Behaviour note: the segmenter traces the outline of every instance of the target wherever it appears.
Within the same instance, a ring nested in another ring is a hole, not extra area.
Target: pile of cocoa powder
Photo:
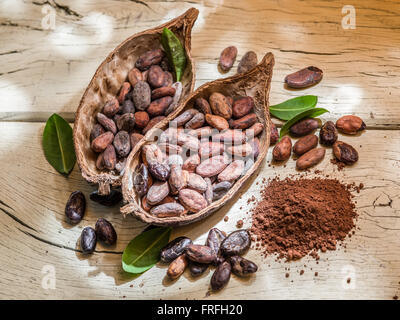
[[[338,242],[344,240],[355,226],[354,220],[357,215],[350,190],[354,189],[354,185],[345,185],[336,179],[315,177],[310,179],[303,176],[297,179],[289,178],[282,180],[276,178],[271,180],[261,192],[261,199],[252,210],[252,224],[251,231],[255,241],[258,241],[256,249],[261,250],[265,255],[277,253],[279,258],[285,258],[289,261],[301,258],[308,254],[317,259],[319,258],[318,251],[335,250]]]

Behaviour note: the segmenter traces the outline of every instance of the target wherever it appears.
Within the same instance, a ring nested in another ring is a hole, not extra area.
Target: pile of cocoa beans
[[[182,91],[182,82],[174,82],[169,62],[164,52],[160,49],[155,49],[143,53],[136,62],[134,68],[130,70],[119,92],[118,96],[106,102],[101,111],[96,116],[97,122],[93,128],[90,135],[91,147],[94,152],[98,153],[96,167],[100,170],[115,170],[121,174],[125,166],[127,156],[141,138],[157,123],[162,120],[177,107]]]
[[[316,119],[307,118],[296,123],[290,129],[290,135],[297,137],[302,137],[296,141],[292,149],[292,142],[289,136],[284,136],[276,145],[273,149],[272,155],[274,161],[284,161],[290,158],[292,150],[297,157],[296,166],[299,170],[307,169],[321,162],[325,155],[325,148],[317,148],[318,142],[318,137],[313,132],[318,128],[319,124]],[[338,141],[338,130],[345,134],[354,135],[366,128],[366,126],[362,119],[354,115],[346,115],[337,120],[336,125],[331,121],[328,121],[322,125],[319,134],[319,141],[321,145],[328,146],[332,146],[334,155],[339,162],[346,164],[352,164],[358,161],[358,153],[356,149],[350,145],[342,141]],[[277,143],[279,136],[276,126],[272,124],[271,129],[271,144]]]
[[[233,98],[214,91],[207,100],[201,97],[195,100],[194,107],[186,110],[172,121],[167,129],[158,133],[156,143],[143,145],[141,152],[141,163],[136,167],[133,178],[133,182],[136,192],[139,196],[144,210],[160,218],[175,217],[197,212],[205,208],[213,202],[223,197],[233,185],[253,164],[259,153],[260,143],[257,136],[261,134],[264,128],[263,124],[259,122],[254,110],[254,101],[251,97],[245,96]]]
[[[186,268],[189,268],[190,272],[193,277],[197,277],[201,275],[212,265],[216,267],[210,282],[212,290],[217,291],[226,286],[230,279],[232,273],[240,277],[245,277],[250,275],[258,270],[257,264],[240,256],[248,250],[252,241],[248,230],[241,230],[235,231],[226,236],[225,232],[213,227],[209,232],[205,245],[199,245],[193,244],[192,240],[186,237],[178,237],[165,246],[161,251],[160,257],[162,262],[169,263],[167,275],[173,281],[182,275]]]

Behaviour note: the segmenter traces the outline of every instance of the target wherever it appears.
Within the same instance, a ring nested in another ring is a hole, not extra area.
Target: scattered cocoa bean
[[[188,210],[191,212],[197,212],[207,207],[208,204],[206,200],[201,194],[194,190],[190,189],[183,189],[181,190],[180,190],[178,195],[180,203]]]
[[[191,239],[187,237],[181,236],[182,237],[178,237],[171,241],[165,246],[161,249],[160,255],[161,261],[166,262],[164,263],[169,263],[174,260],[185,252],[187,246],[193,244],[192,240]]]
[[[228,120],[232,117],[232,108],[223,94],[217,92],[213,92],[215,93],[212,93],[209,99],[209,102],[212,110],[215,115],[218,115]]]
[[[115,166],[117,159],[115,149],[113,145],[111,144],[107,146],[103,153],[103,159],[104,167],[109,170],[113,170],[115,167]]]
[[[99,218],[96,223],[95,228],[96,234],[98,239],[109,245],[112,245],[116,243],[117,239],[117,235],[115,231],[115,230],[110,222],[103,218]]]
[[[305,88],[311,86],[320,82],[323,76],[323,71],[320,69],[316,67],[312,66],[305,68],[293,73],[286,76],[284,81],[287,85],[292,88]]]
[[[236,47],[234,46],[229,46],[222,51],[220,55],[219,64],[220,68],[225,72],[229,71],[232,67],[236,59],[237,53],[238,52]]]
[[[314,130],[318,128],[318,121],[315,119],[311,118],[308,118],[301,120],[293,125],[290,129],[290,133],[293,135],[298,137],[307,135],[313,132]]]
[[[113,143],[116,152],[117,152],[120,157],[126,157],[129,153],[131,149],[130,138],[128,132],[124,131],[119,131],[115,136]]]
[[[164,56],[164,52],[160,49],[154,49],[149,51],[148,51],[139,56],[138,60],[136,61],[135,66],[137,68],[141,71],[144,71],[148,69],[153,65],[159,64]]]
[[[120,108],[120,106],[119,101],[115,98],[114,98],[110,100],[104,105],[102,112],[106,117],[111,118],[116,114],[117,114]]]
[[[232,273],[240,277],[245,277],[253,273],[257,272],[258,269],[257,265],[253,262],[249,260],[239,256],[236,255],[234,256],[229,257],[229,261],[231,265],[232,269]]]
[[[148,204],[152,205],[152,206],[157,204],[161,202],[169,193],[169,189],[168,182],[156,181],[149,189],[147,195],[147,200]]]
[[[90,200],[91,200],[105,206],[113,206],[120,202],[122,199],[122,194],[120,191],[116,190],[111,190],[109,194],[107,195],[100,195],[97,191],[93,191],[90,195]]]
[[[314,148],[307,152],[302,155],[296,162],[296,166],[299,170],[303,170],[311,167],[319,163],[324,158],[325,154],[325,149],[323,148]]]
[[[167,276],[172,280],[176,279],[182,275],[186,268],[188,264],[188,260],[185,255],[181,255],[178,257],[173,261],[170,264],[167,271]]]
[[[243,160],[235,160],[226,167],[218,176],[218,181],[226,181],[233,182],[239,178],[242,174],[244,170],[244,166],[245,164]]]
[[[159,87],[161,88],[154,89],[151,94],[151,99],[154,100],[167,96],[171,96],[172,98],[175,94],[176,90],[174,87]]]
[[[97,241],[96,233],[94,229],[90,227],[85,227],[82,231],[80,239],[80,245],[81,249],[84,254],[90,254],[94,252],[96,247]]]
[[[246,230],[237,230],[228,235],[222,242],[220,248],[222,254],[226,256],[241,255],[249,249],[251,242],[251,238],[249,232]]]
[[[236,99],[233,103],[232,110],[232,114],[234,118],[239,119],[237,118],[241,118],[250,113],[250,112],[255,106],[254,101],[252,97],[246,96],[247,97],[243,97]]]
[[[205,245],[211,248],[215,254],[216,255],[220,254],[219,253],[220,246],[222,242],[226,237],[226,234],[217,228],[212,228],[209,232],[207,237]]]
[[[220,290],[226,286],[230,279],[231,273],[231,266],[229,262],[225,261],[218,265],[218,266],[214,272],[210,282],[212,290],[216,291]]]
[[[319,135],[320,139],[320,143],[323,145],[329,146],[334,144],[337,140],[338,136],[338,133],[334,123],[331,121],[327,121],[321,128]]]
[[[106,130],[111,132],[115,135],[117,131],[117,129],[116,125],[114,121],[103,114],[101,113],[97,113],[97,120]]]
[[[283,161],[288,160],[291,154],[292,144],[291,140],[288,136],[284,136],[281,140],[281,141],[277,143],[273,149],[272,156],[273,156],[273,160],[278,161]]]
[[[185,255],[192,261],[199,263],[209,264],[214,262],[216,258],[216,255],[214,251],[210,247],[202,245],[191,244],[186,247]]]
[[[239,73],[243,73],[248,71],[256,66],[258,62],[257,56],[255,52],[253,51],[247,51],[240,61],[238,65],[238,69],[237,72]]]
[[[133,102],[130,100],[125,100],[122,105],[122,114],[129,113],[135,113],[135,108]]]
[[[344,142],[340,141],[336,141],[333,145],[333,152],[336,158],[340,161],[347,164],[352,164],[358,161],[358,153],[356,149],[350,145]]]
[[[229,128],[229,124],[227,120],[224,118],[220,116],[210,114],[206,114],[205,117],[206,122],[212,127],[217,129],[217,130],[221,131],[225,130]]]
[[[135,86],[133,89],[132,98],[133,101],[135,106],[138,110],[143,111],[150,105],[151,101],[151,91],[150,87],[148,83],[144,81],[139,81]]]
[[[65,210],[65,214],[69,223],[74,224],[75,224],[79,223],[82,219],[84,215],[86,207],[86,200],[84,194],[80,191],[74,191],[76,192],[72,192],[66,204]]]
[[[352,134],[350,135],[358,134],[356,133],[363,130],[367,127],[363,121],[360,117],[352,115],[345,115],[347,116],[343,116],[337,120],[336,125],[337,129],[346,134]]]
[[[95,138],[92,142],[91,145],[92,150],[96,152],[100,152],[104,151],[107,147],[107,146],[111,144],[114,138],[114,136],[112,132],[108,131],[104,133]]]
[[[316,147],[318,143],[318,138],[315,134],[311,134],[301,138],[294,144],[293,148],[293,152],[297,155],[299,156],[303,154]]]
[[[200,110],[203,114],[207,115],[208,114],[212,114],[211,107],[207,100],[201,97],[200,97],[195,100],[195,104],[196,108]]]
[[[209,265],[207,264],[203,264],[191,261],[189,263],[189,269],[192,276],[193,277],[197,277],[201,275],[208,269]]]

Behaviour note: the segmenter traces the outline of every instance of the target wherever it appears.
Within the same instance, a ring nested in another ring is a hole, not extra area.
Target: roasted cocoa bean
[[[219,65],[222,71],[226,72],[229,71],[232,67],[236,59],[237,53],[238,52],[236,47],[234,46],[230,46],[226,48],[221,52],[219,61]]]
[[[245,164],[243,160],[235,160],[226,167],[218,176],[218,181],[226,181],[233,182],[239,178],[242,174],[244,170],[244,166]]]
[[[194,130],[189,133],[189,134],[194,136],[201,140],[206,139],[208,140],[209,137],[212,136],[213,132],[213,130],[210,126],[206,126]]]
[[[179,102],[182,94],[183,87],[181,82],[174,82],[171,87],[175,89],[175,94],[174,94],[172,102],[169,106],[165,111],[165,115],[168,115],[174,111],[178,105]]]
[[[65,210],[65,214],[69,223],[74,224],[75,224],[79,223],[82,219],[84,215],[86,207],[86,200],[84,194],[80,191],[76,191],[72,193],[71,194],[66,204]]]
[[[133,89],[132,98],[133,101],[135,106],[138,110],[143,111],[147,108],[148,108],[151,102],[151,91],[150,87],[148,83],[144,81],[139,81],[135,86]]]
[[[191,239],[187,237],[181,236],[182,237],[178,237],[171,241],[165,246],[161,249],[160,256],[162,262],[169,263],[174,260],[185,252],[187,246],[193,244],[192,240]]]
[[[188,129],[195,129],[199,128],[203,126],[205,121],[205,117],[204,114],[199,112],[200,113],[195,114],[185,125],[185,128]]]
[[[188,264],[188,260],[185,255],[182,255],[178,257],[173,261],[170,264],[167,271],[167,276],[172,280],[176,279],[182,275],[186,268]]]
[[[176,165],[172,165],[171,168],[170,172],[169,183],[171,190],[172,194],[178,194],[178,192],[182,189],[186,187],[187,183],[186,175],[184,175],[182,171],[183,171],[181,167]]]
[[[203,114],[212,114],[211,107],[207,100],[201,97],[200,97],[195,100],[195,107],[200,110]]]
[[[205,180],[199,175],[195,173],[189,173],[189,176],[187,182],[187,188],[192,189],[200,193],[204,193],[207,189],[207,184]]]
[[[146,127],[150,120],[149,114],[147,112],[143,111],[139,111],[134,114],[135,122],[135,126],[140,129],[142,129]]]
[[[219,155],[223,153],[224,151],[224,144],[223,144],[219,142],[213,142],[205,141],[201,143],[200,144],[199,151],[199,155],[201,159],[206,159],[211,157],[215,155]]]
[[[253,139],[252,138],[257,136],[263,131],[264,127],[265,126],[261,123],[257,122],[249,128],[245,130],[246,137],[249,139]],[[271,130],[271,138],[272,136],[272,128]],[[278,137],[279,139],[279,135],[278,133]],[[275,125],[274,127],[276,128]],[[272,142],[272,137],[271,140]]]
[[[109,245],[112,245],[116,243],[117,239],[117,235],[114,228],[110,222],[103,218],[99,218],[96,223],[95,228],[96,234],[98,239]]]
[[[169,177],[170,173],[170,169],[168,165],[163,163],[152,161],[154,162],[149,162],[149,164],[148,169],[152,176],[158,180],[163,181],[167,181]]]
[[[340,141],[336,141],[333,145],[333,152],[336,158],[340,161],[347,164],[352,164],[358,161],[358,153],[356,149],[350,145],[344,142]]]
[[[150,186],[149,185],[149,173],[147,167],[143,164],[142,164],[136,168],[133,174],[133,184],[136,191],[140,197],[141,197],[146,194]]]
[[[122,105],[122,114],[129,113],[135,113],[135,108],[133,102],[130,100],[125,100]]]
[[[251,140],[250,139],[249,143],[252,148],[252,152],[254,160],[255,158],[256,160],[260,152],[260,142],[258,138],[255,138]]]
[[[215,254],[216,255],[220,254],[219,253],[220,246],[222,242],[226,237],[226,234],[217,228],[212,228],[209,232],[206,240],[205,245],[211,248]]]
[[[182,167],[183,170],[187,170],[189,172],[195,172],[197,167],[200,163],[200,158],[198,154],[194,154],[186,159]]]
[[[120,104],[118,100],[115,98],[114,98],[110,100],[104,105],[102,112],[106,117],[111,118],[116,114],[118,113],[120,108]]]
[[[125,131],[119,131],[115,136],[113,143],[116,152],[117,152],[120,157],[126,157],[129,153],[131,149],[130,138],[129,134]]]
[[[237,72],[239,73],[243,73],[248,71],[256,66],[258,62],[257,56],[255,52],[253,51],[249,51],[245,53],[245,54],[239,62]]]
[[[305,88],[311,86],[320,82],[323,76],[323,71],[316,67],[312,66],[305,68],[293,73],[286,76],[284,81],[289,87],[294,88]]]
[[[250,112],[255,106],[254,101],[252,97],[246,96],[247,97],[243,97],[236,99],[233,103],[232,110],[232,114],[234,118],[238,119],[243,117],[250,113]]]
[[[253,273],[257,272],[258,268],[256,264],[253,262],[249,260],[239,256],[233,256],[229,258],[229,259],[232,269],[232,273],[240,277],[244,277],[248,276]]]
[[[174,87],[159,87],[161,88],[154,89],[151,94],[151,99],[154,100],[167,96],[171,96],[172,98],[175,94],[176,90]]]
[[[301,138],[294,144],[293,148],[293,152],[297,155],[299,156],[309,151],[317,146],[318,142],[318,138],[316,135],[312,134],[308,135]]]
[[[252,114],[248,114],[241,118],[234,120],[230,119],[229,122],[230,128],[235,129],[246,129],[250,127],[255,124],[258,120],[258,119],[255,113],[250,113]]]
[[[338,133],[334,123],[331,121],[327,121],[321,128],[319,135],[320,139],[320,143],[323,145],[330,146],[334,144],[337,140],[338,136]]]
[[[96,152],[100,152],[104,151],[107,147],[107,146],[111,144],[114,138],[114,136],[112,132],[108,131],[104,133],[95,138],[92,142],[91,145],[92,150]]]
[[[214,272],[210,282],[212,290],[216,291],[220,290],[226,286],[230,279],[231,273],[231,266],[229,262],[225,261],[218,265],[218,266]]]
[[[186,247],[185,253],[188,258],[192,261],[199,263],[209,264],[214,262],[216,258],[216,255],[215,253],[209,246],[191,244]]]
[[[352,115],[345,115],[347,116],[343,116],[337,120],[336,125],[337,129],[346,134],[350,134],[352,135],[356,134],[360,131],[364,130],[366,127],[365,123],[363,121],[360,117]]]
[[[166,76],[165,72],[163,71],[161,67],[157,65],[152,65],[154,66],[151,66],[147,75],[147,81],[150,85],[150,86],[154,88],[158,88],[162,86],[166,80],[165,78]]]
[[[93,191],[90,195],[90,200],[91,200],[105,206],[113,206],[119,203],[122,199],[122,194],[120,191],[116,190],[111,190],[109,194],[107,195],[100,195],[97,191]]]
[[[228,157],[224,154],[225,155],[221,155],[215,156],[205,160],[196,167],[196,173],[203,177],[211,177],[217,175],[225,169],[229,162],[227,161],[229,161]]]
[[[131,84],[128,82],[124,82],[122,86],[118,95],[118,100],[119,104],[121,104],[126,100],[127,96],[131,89]],[[104,111],[103,112],[104,114]]]
[[[165,119],[167,117],[163,116],[158,116],[151,119],[150,120],[145,128],[142,130],[142,134],[144,135],[158,123]]]
[[[311,118],[307,118],[299,121],[290,128],[290,132],[293,136],[297,136],[298,137],[307,135],[311,133],[316,129],[318,128],[318,121],[315,119]]]
[[[208,269],[209,265],[207,264],[203,264],[191,261],[189,263],[189,270],[191,274],[192,277],[197,277],[201,275]]]
[[[103,114],[102,113],[98,113],[96,117],[98,122],[108,131],[112,132],[115,135],[117,131],[117,129],[116,125],[114,121]]]
[[[117,122],[117,126],[119,130],[130,132],[134,129],[135,125],[135,117],[133,113],[125,113],[118,118]]]
[[[113,145],[111,144],[107,146],[103,153],[103,159],[104,167],[109,170],[113,170],[115,167],[115,166],[117,159],[115,149]]]
[[[251,238],[249,232],[246,230],[239,230],[233,232],[226,237],[222,242],[220,247],[221,253],[225,256],[241,255],[249,249],[251,242]]]
[[[283,161],[288,160],[291,154],[292,144],[291,140],[288,136],[284,136],[281,140],[281,141],[277,143],[273,149],[272,156],[273,156],[273,160],[278,161]]]
[[[303,170],[311,167],[319,163],[324,158],[325,154],[325,149],[323,148],[315,148],[303,154],[296,162],[296,166],[299,170]]]
[[[155,144],[145,144],[142,148],[142,158],[143,162],[147,165],[153,162],[164,163],[165,158],[163,153],[159,147]]]
[[[186,211],[186,209],[180,204],[176,202],[167,202],[169,203],[164,203],[157,206],[153,207],[150,211],[151,214],[158,217],[159,218],[174,217],[178,217],[183,215]]]
[[[229,128],[229,124],[227,120],[224,118],[220,116],[210,114],[206,114],[205,117],[206,122],[212,127],[217,129],[217,130],[221,131],[225,130]]]
[[[176,154],[180,154],[182,153],[182,149],[180,146],[168,143],[160,143],[158,145],[160,149],[161,150],[169,155]]]
[[[207,207],[208,204],[206,200],[201,194],[194,190],[190,189],[183,189],[181,190],[180,190],[178,195],[180,203],[188,210],[191,212],[197,212]]]
[[[168,182],[156,181],[149,189],[147,195],[147,203],[153,206],[161,202],[169,193],[169,189]]]
[[[177,143],[178,145],[184,147],[182,148],[188,149],[194,151],[198,151],[200,143],[198,139],[197,138],[193,136],[182,132],[183,133],[179,133],[177,137]]]
[[[177,124],[175,125],[178,127],[185,125],[188,121],[192,119],[192,117],[196,114],[200,112],[193,108],[192,109],[188,109],[174,119],[173,122]]]
[[[232,186],[232,183],[228,181],[223,181],[213,185],[213,201],[215,201],[221,199],[229,190]]]
[[[131,149],[133,150],[136,145],[144,136],[138,133],[131,133],[130,136]]]
[[[228,146],[226,149],[227,152],[232,155],[236,157],[247,157],[253,154],[253,149],[250,143],[245,143],[241,145],[238,145]]]
[[[81,249],[84,254],[90,254],[94,252],[96,247],[97,242],[97,238],[96,233],[94,229],[90,227],[85,227],[82,231],[80,239],[80,245]]]
[[[160,98],[151,102],[149,107],[146,110],[148,114],[152,117],[163,115],[165,112],[165,111],[172,102],[173,98],[169,96],[165,96],[165,97]]]
[[[213,199],[213,190],[212,183],[210,178],[204,178],[207,184],[207,188],[205,192],[204,191],[204,196],[209,206],[212,203]]]
[[[164,52],[160,49],[152,49],[154,50],[147,51],[139,56],[139,59],[136,61],[135,66],[137,68],[141,71],[144,71],[148,69],[153,65],[159,64],[164,56]]]
[[[213,141],[219,141],[223,142],[227,144],[233,144],[235,145],[240,144],[246,142],[247,138],[245,132],[244,132],[240,130],[228,129],[226,130],[213,136]]]
[[[104,128],[99,124],[97,122],[97,125],[96,123],[91,131],[90,136],[90,142],[91,142],[96,138],[105,132]]]
[[[132,87],[133,88],[139,81],[143,81],[144,80],[141,71],[136,68],[134,68],[129,71],[128,76],[129,81]]]
[[[212,93],[209,99],[209,102],[212,110],[214,114],[222,117],[228,120],[232,117],[232,108],[228,102],[226,97],[222,94],[217,92],[213,92],[215,93]]]

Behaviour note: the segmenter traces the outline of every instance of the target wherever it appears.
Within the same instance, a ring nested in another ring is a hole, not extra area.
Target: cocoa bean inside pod
[[[247,97],[242,97],[235,100],[234,100],[232,108],[233,113],[233,117],[237,119],[243,117],[249,113],[255,106],[254,101],[252,97],[249,97],[245,96]]]
[[[186,211],[184,207],[178,203],[174,202],[167,202],[169,203],[164,203],[151,208],[150,213],[160,218],[173,217],[178,217],[184,214],[185,214]]]
[[[117,239],[117,235],[114,228],[110,222],[103,218],[99,218],[96,223],[95,228],[96,234],[98,239],[109,245],[112,245],[116,243]]]
[[[185,252],[186,247],[192,244],[192,240],[191,239],[187,237],[182,236],[176,238],[168,243],[166,246],[161,249],[160,256],[162,262],[169,263],[174,260]]]
[[[111,118],[118,112],[120,108],[119,105],[119,101],[115,98],[106,103],[104,106],[102,111],[104,115],[110,118]]]
[[[197,212],[207,207],[208,204],[206,200],[203,196],[203,195],[196,191],[191,189],[183,189],[179,191],[179,200],[185,207],[185,208],[191,212]]]
[[[169,189],[168,182],[156,181],[149,189],[147,195],[147,202],[151,205],[155,205],[161,202],[164,198],[168,196],[169,192]]]
[[[213,92],[209,98],[209,102],[213,113],[216,115],[220,116],[228,120],[232,117],[232,109],[230,104],[227,99],[223,94],[217,92]]]
[[[205,99],[201,97],[200,97],[195,100],[195,104],[196,108],[198,108],[202,113],[206,115],[207,114],[212,114],[211,108],[209,102]]]
[[[321,128],[319,135],[321,144],[329,146],[334,144],[337,140],[338,136],[338,133],[334,123],[331,121],[327,121]]]
[[[228,181],[222,181],[213,185],[213,201],[219,200],[221,198],[227,193],[232,186],[232,183]]]
[[[150,186],[149,183],[149,173],[147,168],[146,165],[142,164],[138,166],[134,173],[133,178],[133,183],[136,191],[139,195],[141,197],[146,194]]]

